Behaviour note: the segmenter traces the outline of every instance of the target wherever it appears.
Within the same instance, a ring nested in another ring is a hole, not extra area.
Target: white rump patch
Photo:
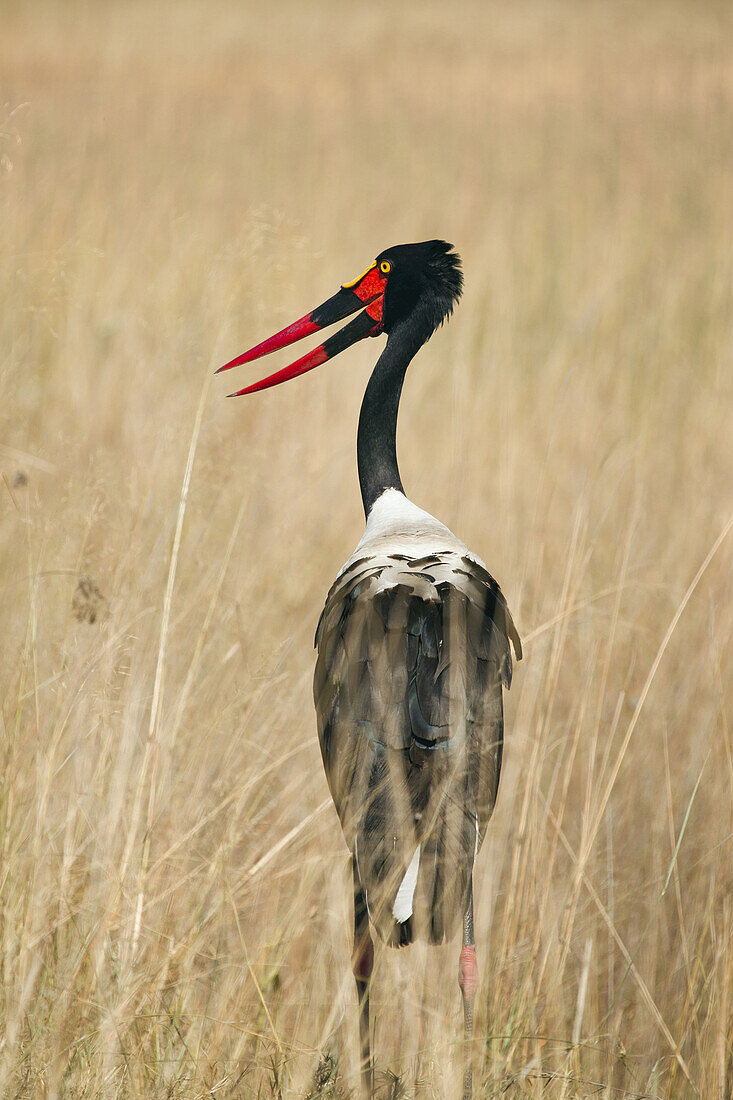
[[[421,848],[419,844],[398,889],[395,899],[392,912],[394,919],[400,923],[406,922],[413,914],[413,901],[418,875]]]

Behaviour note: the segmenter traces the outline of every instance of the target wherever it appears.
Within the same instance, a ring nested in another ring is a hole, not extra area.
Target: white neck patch
[[[375,502],[369,513],[364,534],[357,547],[357,551],[366,544],[377,539],[396,537],[402,535],[412,536],[429,534],[446,535],[455,541],[454,537],[447,527],[430,514],[413,503],[399,490],[391,488],[384,491]]]

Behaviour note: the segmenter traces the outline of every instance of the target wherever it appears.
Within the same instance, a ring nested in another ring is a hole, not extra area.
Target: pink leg
[[[459,983],[464,999],[472,1001],[478,984],[478,973],[476,953],[474,945],[467,945],[462,948],[459,961]]]
[[[464,1011],[464,1075],[463,1096],[464,1100],[473,1100],[471,1056],[471,1042],[473,1031],[473,1015],[474,997],[478,982],[478,971],[474,941],[473,918],[473,896],[471,883],[463,930],[463,944],[459,960],[459,972],[458,979],[462,994]]]
[[[368,1100],[372,1097],[373,1079],[370,1044],[369,1005],[369,987],[374,961],[374,949],[369,927],[369,918],[365,898],[357,879],[354,861],[352,861],[354,880],[354,950],[352,958],[352,966],[355,979],[359,1006],[360,1058],[360,1067],[363,1096]]]

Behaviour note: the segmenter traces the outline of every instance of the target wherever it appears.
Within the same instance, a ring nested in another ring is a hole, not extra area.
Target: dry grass
[[[325,298],[387,244],[435,235],[454,240],[464,256],[468,291],[453,321],[424,351],[408,376],[399,435],[404,479],[412,498],[441,517],[483,556],[505,589],[527,647],[510,696],[502,795],[477,872],[482,1096],[730,1098],[733,1088],[733,735],[730,728],[731,540],[732,489],[733,17],[727,4],[476,3],[251,4],[131,2],[2,4],[0,43],[0,393],[1,906],[0,1094],[10,1097],[346,1096],[352,1087],[356,1037],[345,852],[320,766],[310,694],[313,630],[327,586],[362,530],[353,454],[358,404],[377,345],[368,344],[297,383],[247,401],[226,402],[212,367]],[[451,1095],[459,1020],[455,949],[413,950],[381,959],[375,992],[377,1057],[386,1095]]]

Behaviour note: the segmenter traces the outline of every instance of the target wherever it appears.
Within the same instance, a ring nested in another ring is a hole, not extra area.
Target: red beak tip
[[[227,396],[235,397],[266,389],[301,375],[322,364],[355,342],[367,336],[374,335],[381,322],[381,304],[383,288],[381,284],[366,287],[365,294],[353,292],[345,287],[320,307],[259,344],[218,368],[216,374],[252,361],[285,347],[350,315],[366,304],[367,308],[336,334],[290,365],[265,378]],[[375,302],[380,305],[376,313],[369,313]],[[373,265],[366,274],[373,274]]]

